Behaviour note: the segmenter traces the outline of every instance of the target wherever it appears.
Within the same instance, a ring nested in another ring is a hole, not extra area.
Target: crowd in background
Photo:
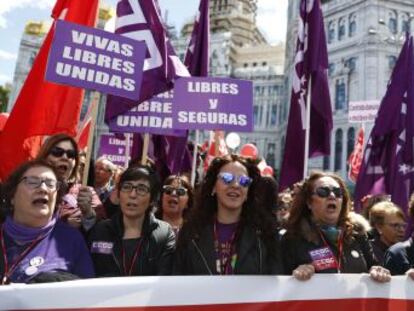
[[[83,186],[81,180],[85,166],[85,154],[79,151],[75,139],[63,134],[48,137],[36,158],[20,166],[3,182],[1,191],[0,272],[2,284],[51,282],[95,277],[169,275],[230,275],[234,274],[257,275],[291,275],[299,280],[308,280],[316,273],[368,273],[375,282],[388,282],[392,275],[408,274],[414,280],[414,251],[409,224],[414,218],[414,198],[406,208],[395,205],[387,194],[367,195],[362,201],[362,213],[354,212],[352,199],[342,178],[330,172],[312,172],[308,178],[284,191],[278,191],[277,183],[273,176],[262,176],[255,160],[235,155],[230,155],[214,158],[193,190],[187,174],[173,175],[162,178],[152,163],[132,164],[126,169],[120,168],[104,157],[97,159],[92,165],[87,186]]]

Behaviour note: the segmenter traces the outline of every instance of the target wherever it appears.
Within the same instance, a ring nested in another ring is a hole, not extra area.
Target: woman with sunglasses
[[[85,187],[80,185],[76,180],[79,162],[79,155],[77,143],[72,137],[65,134],[57,134],[48,138],[42,146],[37,156],[37,159],[43,159],[52,165],[56,170],[59,178],[65,191],[65,195],[59,205],[59,213],[60,217],[74,227],[79,228],[81,227],[87,231],[94,223],[96,219],[105,218],[105,212],[101,202],[92,187]]]
[[[277,274],[283,271],[279,257],[275,223],[269,208],[256,204],[255,190],[260,175],[256,165],[252,161],[235,155],[215,158],[210,165],[198,192],[194,207],[190,214],[189,220],[185,223],[179,235],[173,274],[195,275],[266,274]]]
[[[158,196],[159,188],[156,173],[146,166],[135,166],[127,169],[121,176],[117,186],[120,208],[111,218],[100,222],[92,229],[88,238],[96,273],[98,277],[119,276],[135,276],[166,275],[171,274],[172,262],[172,256],[175,249],[175,237],[171,228],[166,222],[156,219],[151,211]]]
[[[4,185],[3,198],[2,202],[9,214],[0,229],[0,275],[2,284],[17,283],[49,282],[63,280],[93,277],[94,275],[92,262],[82,235],[78,231],[57,219],[55,211],[56,203],[60,196],[59,189],[60,184],[57,179],[57,173],[54,168],[44,161],[36,160],[23,164],[12,173]]]
[[[390,280],[390,275],[389,271],[377,265],[377,261],[375,257],[371,246],[366,236],[357,234],[349,217],[349,210],[350,198],[343,180],[335,174],[323,172],[315,172],[306,180],[294,199],[287,226],[287,231],[282,240],[283,256],[286,272],[299,280],[307,280],[315,273],[369,273],[371,278],[379,282],[386,282]]]
[[[193,196],[192,188],[188,180],[185,176],[171,175],[165,179],[160,200],[160,208],[156,210],[155,216],[159,219],[163,220],[170,224],[174,231],[176,237],[178,237],[178,233],[183,224],[185,216],[191,208],[192,204]]]

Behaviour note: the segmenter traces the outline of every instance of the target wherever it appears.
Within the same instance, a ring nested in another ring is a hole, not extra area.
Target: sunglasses
[[[332,187],[322,186],[324,187],[320,187],[316,188],[313,194],[315,194],[322,198],[326,198],[330,196],[331,192],[332,193],[334,194],[336,198],[342,198],[343,194],[343,192],[341,188],[339,187]]]
[[[176,188],[172,186],[168,185],[164,185],[163,188],[163,193],[170,195],[183,196],[187,194],[187,189],[183,187],[180,187]]]
[[[50,154],[54,156],[55,157],[62,157],[65,153],[68,159],[74,159],[78,156],[77,155],[76,151],[72,149],[66,150],[62,148],[55,146],[50,150]]]
[[[249,177],[245,175],[235,176],[234,174],[227,172],[223,172],[218,174],[218,178],[224,183],[227,185],[229,185],[233,183],[235,181],[237,181],[238,184],[243,187],[249,187],[252,182],[252,178]]]

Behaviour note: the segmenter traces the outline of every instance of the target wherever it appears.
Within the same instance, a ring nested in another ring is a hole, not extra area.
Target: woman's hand
[[[369,272],[370,276],[374,281],[382,283],[389,282],[391,279],[391,274],[389,270],[384,268],[380,266],[372,266]]]
[[[82,212],[83,217],[87,217],[93,214],[92,201],[92,195],[93,195],[92,191],[89,187],[85,187],[83,186],[79,188],[79,192],[77,198],[77,202],[78,206]]]
[[[312,277],[315,272],[315,269],[313,265],[311,264],[306,264],[298,266],[295,270],[294,269],[292,275],[298,280],[303,281],[308,280]]]
[[[414,279],[414,268],[412,268],[408,270],[405,274],[411,278],[413,281]]]

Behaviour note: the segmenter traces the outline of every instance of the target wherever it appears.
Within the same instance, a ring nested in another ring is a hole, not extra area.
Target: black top
[[[414,268],[414,250],[413,239],[411,238],[405,241],[397,243],[390,247],[385,254],[384,259],[384,267],[390,270],[392,275],[401,275],[405,274],[405,272],[411,268]]]

